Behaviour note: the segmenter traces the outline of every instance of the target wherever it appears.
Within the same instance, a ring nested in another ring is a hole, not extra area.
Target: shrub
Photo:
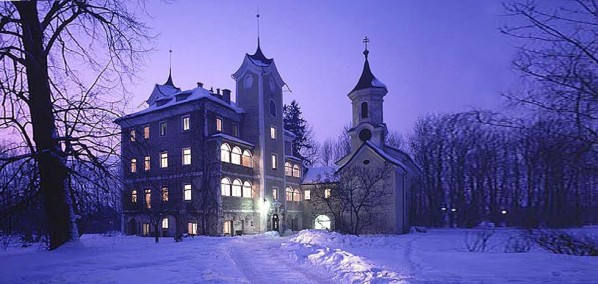
[[[529,232],[529,234],[535,243],[540,247],[550,252],[557,254],[566,254],[580,256],[598,256],[598,238],[587,234],[575,234],[561,230],[534,230]]]
[[[530,237],[530,236],[524,233],[520,233],[515,235],[511,235],[507,241],[504,251],[504,252],[509,253],[520,253],[529,252],[531,249],[533,242],[533,241]]]
[[[495,232],[494,228],[490,226],[483,226],[483,227],[466,232],[465,237],[465,243],[468,251],[473,252],[483,252],[487,250],[488,241],[492,236]]]

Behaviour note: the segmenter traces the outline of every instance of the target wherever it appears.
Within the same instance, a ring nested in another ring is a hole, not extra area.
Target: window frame
[[[297,164],[293,164],[292,169],[292,176],[298,178],[302,177],[301,176],[301,169],[299,165]]]
[[[272,140],[276,140],[277,138],[277,130],[276,126],[272,125],[270,127],[270,137]]]
[[[241,159],[241,164],[246,167],[252,167],[252,153],[247,148],[245,151],[244,149]],[[245,154],[247,153],[248,155]]]
[[[232,136],[234,137],[238,137],[240,136],[239,132],[240,128],[239,130],[239,124],[237,123],[233,123],[232,126]]]
[[[132,158],[130,161],[130,172],[132,173],[136,173],[137,171],[137,162],[136,158]]]
[[[232,196],[232,184],[231,180],[227,177],[223,177],[221,180],[220,187],[221,185],[221,195],[224,196]],[[225,189],[224,187],[226,184],[227,190],[226,194],[224,194]],[[227,183],[224,182],[226,181]]]
[[[187,148],[182,148],[182,165],[191,165],[192,159],[191,152],[191,148],[189,147],[185,147]],[[187,151],[188,151],[188,153],[184,153]],[[186,159],[187,158],[189,159]]]
[[[136,204],[138,200],[137,190],[135,189],[134,188],[131,192],[131,203]]]
[[[160,121],[159,124],[159,136],[162,137],[166,136],[167,134],[167,121]]]
[[[186,132],[190,130],[190,115],[185,115],[181,117],[181,128],[183,132]]]
[[[151,209],[151,188],[150,190],[149,188],[144,190],[144,197],[147,209]]]
[[[285,162],[285,175],[290,177],[291,175],[292,177],[292,165],[289,161]]]
[[[227,143],[222,143],[220,147],[220,161],[223,162],[230,163],[231,161],[231,148],[229,144]],[[223,147],[226,147],[226,149],[223,149]],[[223,157],[226,157],[226,159],[223,159]],[[226,156],[223,155],[226,153]],[[222,151],[224,150],[225,152]]]
[[[293,189],[290,187],[286,187],[285,190],[285,200],[288,202],[292,202],[293,200]]]
[[[245,181],[243,182],[242,191],[242,197],[247,198],[252,198],[252,183],[249,181]]]
[[[231,186],[232,193],[231,196],[236,197],[242,197],[242,193],[243,185],[242,181],[239,179],[234,179]]]
[[[216,117],[216,131],[219,132],[223,132],[223,119],[220,117]]]
[[[242,151],[240,147],[236,146],[234,146],[231,151],[230,154],[231,155],[230,162],[233,164],[237,165],[241,165],[241,161]]]
[[[148,140],[150,137],[150,126],[148,125],[144,125],[143,130],[143,135],[144,139]]]
[[[183,193],[184,201],[191,201],[192,199],[192,188],[191,184],[184,184],[183,187],[184,195]]]
[[[271,169],[273,170],[277,170],[278,166],[277,168],[278,160],[278,155],[274,153],[272,153],[271,156]]]
[[[161,226],[162,229],[169,229],[169,222],[168,217],[166,217],[162,219]]]
[[[166,151],[164,151],[159,153],[160,159],[160,168],[164,169],[167,168],[168,168],[168,152]]]
[[[129,132],[129,138],[130,142],[135,142],[136,140],[136,131],[135,129],[131,129]]]
[[[278,192],[278,188],[276,187],[272,187],[272,192],[273,200],[279,200]]]
[[[161,189],[161,198],[162,202],[168,202],[169,198],[168,188],[167,186],[163,186]]]
[[[144,170],[147,171],[151,170],[151,156],[144,156]]]
[[[311,190],[309,189],[304,189],[303,192],[304,200],[311,200]]]

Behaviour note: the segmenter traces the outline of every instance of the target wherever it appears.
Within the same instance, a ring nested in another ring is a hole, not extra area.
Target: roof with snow
[[[308,168],[306,172],[302,181],[302,184],[316,184],[326,182],[335,182],[334,178],[334,174],[338,168],[335,166],[324,166],[322,167],[312,167]]]
[[[386,86],[375,77],[371,71],[369,63],[368,58],[369,51],[367,49],[364,51],[365,59],[363,70],[358,82],[354,89],[351,92],[358,90],[370,88],[382,88],[386,89]]]
[[[338,164],[339,170],[348,164],[350,164],[354,157],[365,149],[368,148],[374,151],[378,156],[384,160],[400,167],[406,170],[411,167],[407,167],[405,163],[398,157],[396,157],[385,151],[371,142],[366,140],[355,152],[351,153],[349,159],[341,159],[342,163]],[[401,151],[396,149],[392,148],[396,151]]]
[[[232,136],[222,133],[219,133],[212,135],[211,138],[223,138],[227,140],[248,146],[252,148],[254,147],[254,144],[251,143],[241,139],[237,137]]]
[[[181,91],[177,88],[175,92],[171,92],[173,91],[169,85],[157,85],[153,92],[156,92],[156,89],[161,90],[167,90],[170,92],[154,100],[152,104],[147,108],[143,110],[130,114],[124,116],[116,120],[116,122],[135,117],[155,111],[160,110],[198,100],[205,99],[209,100],[229,108],[238,113],[244,113],[245,111],[233,102],[228,103],[217,97],[211,92],[201,87],[197,87],[189,90]]]
[[[271,64],[273,60],[274,59],[269,59],[265,56],[261,50],[260,46],[259,37],[258,40],[258,44],[256,52],[252,55],[247,54],[248,58],[251,59],[252,63],[253,63],[258,66],[267,66]]]

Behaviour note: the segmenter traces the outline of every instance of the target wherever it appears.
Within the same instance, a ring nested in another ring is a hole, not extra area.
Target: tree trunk
[[[25,51],[25,63],[29,96],[28,104],[30,111],[33,133],[33,138],[36,148],[35,158],[39,168],[41,193],[43,197],[50,242],[50,250],[55,249],[68,241],[77,240],[78,234],[72,201],[66,183],[68,174],[65,162],[65,156],[57,140],[58,134],[53,114],[53,107],[49,82],[47,55],[43,47],[44,37],[38,14],[36,1],[14,3],[19,13],[23,31],[23,47]]]

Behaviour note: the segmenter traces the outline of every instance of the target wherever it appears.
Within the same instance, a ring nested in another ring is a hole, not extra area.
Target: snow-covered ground
[[[96,235],[84,235],[78,244],[70,244],[52,252],[40,250],[38,245],[26,248],[10,247],[5,251],[0,250],[0,283],[508,283],[598,283],[598,257],[583,257],[551,254],[536,248],[526,253],[503,253],[508,236],[518,233],[513,230],[499,230],[490,238],[487,252],[469,252],[465,245],[465,236],[469,230],[435,229],[424,233],[395,236],[349,236],[312,230],[304,231],[290,237],[277,237],[270,234],[229,238],[202,237],[188,238],[177,244],[170,238],[162,238],[159,244],[153,243],[153,238],[119,236],[107,237]]]

